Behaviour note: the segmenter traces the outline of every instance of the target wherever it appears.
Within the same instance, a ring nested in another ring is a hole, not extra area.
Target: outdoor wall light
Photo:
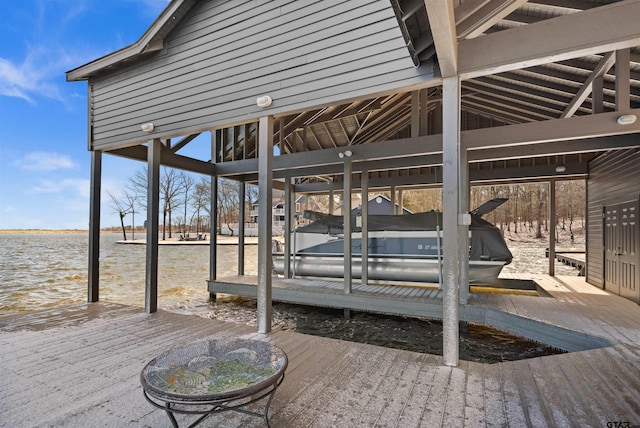
[[[561,173],[566,172],[567,168],[566,165],[562,164],[560,164],[556,166],[555,170],[556,172]]]
[[[635,115],[631,114],[624,114],[626,115],[622,115],[617,118],[617,123],[620,125],[628,125],[632,124],[636,122],[637,118]]]
[[[260,107],[264,108],[269,107],[272,103],[273,101],[271,97],[267,95],[263,96],[261,96],[256,99],[256,104]]]
[[[142,124],[141,127],[142,131],[146,132],[147,133],[151,133],[154,129],[154,124],[152,123],[144,123],[146,124]]]
[[[338,155],[338,157],[342,159],[342,158],[346,157],[348,158],[352,156],[353,152],[349,150],[345,150],[347,151],[341,152]]]

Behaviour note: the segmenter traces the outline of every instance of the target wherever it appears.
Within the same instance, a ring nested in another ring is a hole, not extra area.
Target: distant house
[[[304,218],[303,214],[305,210],[319,211],[323,212],[327,209],[314,198],[310,198],[305,195],[300,195],[296,198],[294,216],[294,227],[299,224],[310,222]],[[282,235],[285,222],[285,214],[286,210],[285,199],[281,199],[275,200],[272,206],[272,213],[273,235]],[[252,204],[249,216],[249,220],[245,225],[245,234],[249,236],[257,236],[257,231],[259,219],[259,212],[258,207],[259,203],[256,199]],[[239,228],[237,224],[232,224],[231,227],[236,235]]]
[[[400,214],[400,207],[397,203],[394,210],[392,210],[392,205],[391,200],[387,197],[383,195],[379,194],[369,199],[368,204],[368,215],[379,215]],[[361,215],[362,211],[361,203],[359,206],[355,208],[351,211],[353,215]],[[405,208],[402,208],[402,215],[413,213]]]

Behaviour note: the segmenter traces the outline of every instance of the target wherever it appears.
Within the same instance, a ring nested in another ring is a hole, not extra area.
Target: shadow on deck
[[[343,283],[335,280],[288,278],[274,278],[272,280],[272,299],[279,302],[385,314],[436,319],[442,319],[443,313],[442,292],[436,284],[420,286],[416,285],[381,285],[353,284],[350,293],[345,293]],[[542,343],[571,352],[610,346],[609,340],[547,323],[541,319],[535,319],[512,312],[499,305],[491,304],[497,300],[507,298],[511,295],[523,295],[538,299],[532,295],[549,297],[558,284],[553,277],[541,276],[531,280],[533,287],[524,286],[527,281],[521,278],[504,279],[492,287],[472,287],[467,304],[460,305],[459,311],[460,321],[484,324]],[[253,298],[257,297],[257,276],[232,276],[209,282],[208,289],[211,294],[227,294]],[[508,288],[510,283],[515,284],[517,289]],[[523,288],[534,288],[533,294]]]

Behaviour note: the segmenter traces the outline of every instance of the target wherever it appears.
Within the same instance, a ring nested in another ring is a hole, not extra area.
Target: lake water
[[[29,311],[87,301],[87,255],[88,237],[86,233],[18,233],[0,235],[0,315]],[[442,326],[436,321],[422,320],[364,314],[355,314],[352,320],[344,320],[339,311],[280,304],[274,304],[273,318],[274,325],[284,329],[386,346],[432,353],[440,353]],[[164,310],[256,326],[256,300],[225,296],[214,302],[210,301],[207,289],[209,254],[208,245],[164,245],[159,248],[159,293],[158,307]],[[100,300],[144,307],[145,245],[120,245],[115,242],[122,237],[114,233],[103,233],[101,237],[100,268]],[[539,345],[528,342],[521,347],[515,346],[512,337],[492,329],[484,330],[474,326],[464,326],[463,341],[472,340],[461,345],[461,357],[476,360],[481,357],[465,354],[475,348],[481,350],[481,354],[494,353],[499,360],[515,359],[531,352],[535,354],[541,351]],[[544,257],[544,243],[509,243],[516,260],[504,270],[546,273],[548,262]],[[223,244],[218,250],[217,272],[219,276],[234,275],[237,270],[237,246]],[[257,273],[257,245],[246,245],[245,250],[245,274],[250,275]],[[499,347],[475,344],[475,337],[488,334]],[[556,274],[576,274],[576,269],[557,265]]]

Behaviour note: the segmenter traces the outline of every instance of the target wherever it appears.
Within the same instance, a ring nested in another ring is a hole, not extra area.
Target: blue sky
[[[65,72],[133,43],[140,37],[168,4],[168,0],[0,0],[0,229],[88,229],[90,156],[87,150],[87,82],[66,83]],[[118,195],[126,180],[143,164],[103,155],[103,190],[102,227],[116,225],[120,222],[110,206],[106,190]]]

